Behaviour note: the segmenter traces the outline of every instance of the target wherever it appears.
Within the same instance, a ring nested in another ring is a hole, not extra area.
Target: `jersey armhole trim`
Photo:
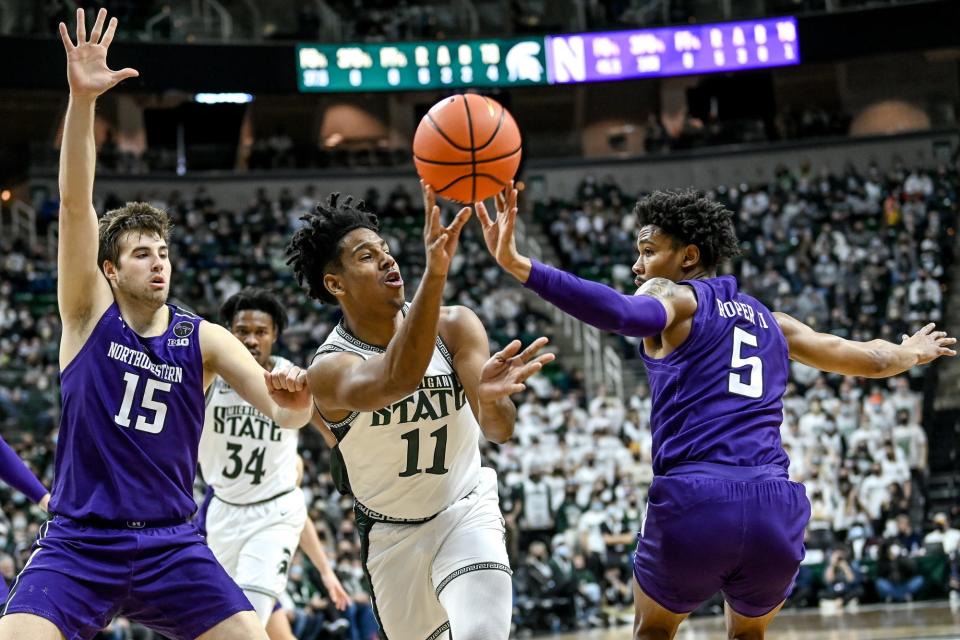
[[[95,341],[95,337],[112,314],[113,309],[116,308],[116,316],[119,317],[119,308],[115,299],[107,309],[106,309],[97,321],[93,329],[83,345],[66,367],[59,371],[61,379],[71,371],[72,371],[74,363],[78,361],[92,346]]]

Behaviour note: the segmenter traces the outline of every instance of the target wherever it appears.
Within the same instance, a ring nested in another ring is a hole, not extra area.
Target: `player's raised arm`
[[[447,331],[444,336],[453,351],[453,366],[464,387],[465,392],[484,435],[489,440],[499,443],[505,442],[513,435],[516,417],[516,407],[510,399],[511,394],[522,392],[526,387],[523,382],[555,358],[554,354],[536,354],[549,342],[545,336],[537,339],[521,352],[521,341],[514,340],[498,353],[490,357],[488,337],[480,320],[473,311],[465,307],[453,307],[448,311]]]
[[[83,9],[77,9],[76,44],[72,41],[65,24],[60,23],[59,30],[66,53],[70,97],[64,125],[59,168],[60,206],[58,260],[58,299],[61,316],[67,331],[80,331],[112,302],[110,286],[99,272],[97,218],[92,204],[96,154],[93,128],[96,98],[124,79],[138,76],[138,71],[127,68],[114,72],[107,67],[106,56],[117,26],[117,18],[112,18],[104,31],[107,12],[101,8],[88,38]]]
[[[492,221],[482,201],[475,205],[488,249],[499,265],[542,298],[568,314],[599,329],[627,336],[644,338],[659,334],[677,322],[688,319],[696,311],[696,297],[690,288],[659,278],[650,280],[634,295],[625,295],[606,285],[587,280],[521,255],[516,247],[515,226],[517,211],[517,190],[511,187],[507,193],[497,197],[497,219]]]
[[[817,332],[807,325],[784,313],[774,312],[774,316],[783,332],[788,344],[790,358],[820,370],[841,374],[872,378],[890,377],[903,372],[914,366],[928,363],[942,356],[955,356],[957,352],[949,348],[957,342],[942,331],[935,331],[935,325],[931,323],[898,344],[878,339],[866,342],[851,341],[829,334]]]
[[[472,213],[470,208],[462,208],[448,227],[441,224],[440,211],[430,187],[423,184],[425,211],[424,241],[426,250],[426,269],[408,312],[383,354],[364,359],[355,355],[336,353],[319,356],[308,371],[309,386],[319,405],[326,411],[372,411],[389,405],[413,393],[419,385],[432,357],[438,331],[441,302],[450,264],[457,248],[461,231]]]
[[[273,371],[266,371],[239,340],[224,327],[208,322],[202,322],[199,331],[204,362],[205,384],[209,384],[215,375],[219,375],[245,400],[282,427],[289,428],[301,428],[309,422],[313,411],[306,385],[306,372],[296,366],[284,369],[279,367]]]

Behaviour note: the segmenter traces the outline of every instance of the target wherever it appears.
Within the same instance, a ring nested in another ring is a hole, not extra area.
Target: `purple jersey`
[[[192,490],[204,413],[203,367],[198,328],[203,319],[169,304],[170,324],[162,335],[145,339],[126,325],[115,302],[108,308],[77,355],[61,373],[62,416],[55,461],[55,477],[50,511],[76,519],[93,518],[112,520],[153,521],[187,519],[196,511]]]
[[[739,292],[736,279],[730,275],[715,278],[685,281],[696,293],[698,303],[689,337],[680,347],[663,359],[650,358],[641,350],[647,370],[652,397],[651,423],[653,440],[653,467],[655,475],[662,475],[676,465],[685,462],[703,462],[750,467],[773,464],[787,468],[790,462],[781,445],[782,399],[788,379],[789,361],[786,340],[770,311],[755,299]]]

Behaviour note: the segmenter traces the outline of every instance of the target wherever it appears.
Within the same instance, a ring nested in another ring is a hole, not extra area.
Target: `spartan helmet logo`
[[[505,59],[509,81],[525,81],[540,82],[544,71],[543,67],[538,57],[541,51],[541,45],[533,41],[526,41],[515,44],[507,53]]]
[[[278,575],[287,575],[290,565],[290,561],[292,557],[291,551],[287,548],[283,548],[283,559],[279,562],[278,567]]]

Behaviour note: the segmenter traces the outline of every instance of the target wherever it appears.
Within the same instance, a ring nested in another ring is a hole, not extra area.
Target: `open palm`
[[[103,8],[99,12],[88,40],[86,33],[85,16],[83,9],[77,9],[76,45],[72,42],[65,23],[59,23],[59,30],[67,55],[67,73],[71,94],[75,96],[95,98],[125,79],[139,76],[138,72],[130,67],[115,71],[109,68],[106,61],[107,51],[113,39],[117,24],[117,18],[111,18],[105,32],[103,31],[107,13]]]
[[[517,256],[516,244],[514,234],[517,212],[517,202],[518,192],[512,181],[506,189],[495,196],[496,211],[497,215],[496,220],[492,220],[483,202],[476,203],[475,208],[480,221],[486,246],[488,250],[501,266],[504,266]]]
[[[482,367],[478,392],[482,402],[491,402],[522,391],[526,388],[524,381],[537,372],[545,365],[555,359],[555,355],[551,353],[536,355],[548,342],[548,338],[540,337],[528,346],[523,352],[519,353],[521,345],[520,340],[514,340],[502,350],[491,357]]]

